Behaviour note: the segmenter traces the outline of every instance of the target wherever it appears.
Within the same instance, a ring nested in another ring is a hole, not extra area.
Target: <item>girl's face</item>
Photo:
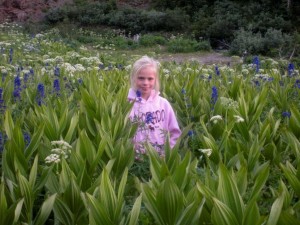
[[[140,70],[137,76],[136,83],[136,88],[140,91],[142,96],[141,97],[146,100],[148,99],[150,95],[152,90],[154,89],[156,80],[156,70],[151,66],[146,66]]]

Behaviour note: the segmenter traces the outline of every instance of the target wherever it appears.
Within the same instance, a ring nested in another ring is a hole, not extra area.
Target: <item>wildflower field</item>
[[[297,66],[288,61],[254,56],[250,63],[240,63],[233,65],[204,65],[194,62],[179,64],[172,62],[163,62],[161,70],[161,95],[169,100],[175,111],[183,134],[173,149],[165,148],[165,157],[160,157],[151,145],[147,147],[147,154],[136,160],[131,140],[138,126],[129,121],[128,116],[132,106],[127,100],[130,66],[140,55],[116,55],[113,51],[92,50],[83,46],[78,48],[61,38],[55,29],[33,35],[22,32],[19,26],[12,24],[2,24],[0,30],[0,157],[1,161],[0,202],[0,224],[40,224],[71,225],[96,224],[110,225],[127,224],[176,225],[210,224],[219,225],[300,224],[300,97],[300,78]]]

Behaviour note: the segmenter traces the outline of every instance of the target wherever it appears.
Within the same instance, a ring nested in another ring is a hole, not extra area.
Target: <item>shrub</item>
[[[285,55],[292,52],[292,38],[291,36],[287,34],[283,34],[280,30],[272,29],[274,28],[269,28],[266,33],[264,39],[264,54],[272,56]]]
[[[67,17],[66,12],[63,8],[56,8],[54,9],[50,9],[48,13],[46,14],[45,19],[45,20],[51,24],[55,24],[56,23],[61,22]]]
[[[145,30],[148,31],[156,31],[163,30],[166,25],[166,14],[165,12],[161,12],[154,10],[150,10],[152,11],[143,11],[141,15],[142,17],[142,22]]]
[[[146,47],[150,47],[158,44],[161,45],[165,45],[167,41],[164,37],[158,35],[144,34],[146,35],[142,35],[139,42],[140,44],[141,45]]]
[[[96,2],[97,3],[92,3],[87,5],[80,8],[79,11],[78,19],[80,23],[89,25],[96,24],[103,24],[107,23],[108,19],[107,16],[110,12],[114,10],[114,6],[106,3],[102,3]]]
[[[230,49],[229,49],[231,54],[235,54],[240,55],[244,52],[246,51],[251,54],[256,54],[260,52],[262,52],[263,46],[263,41],[264,41],[262,36],[261,33],[256,33],[256,34],[251,31],[247,31],[243,29],[241,29],[235,33],[235,37],[233,41],[231,42]]]
[[[169,41],[167,48],[168,51],[174,53],[179,53],[194,52],[199,50],[203,50],[200,48],[204,48],[205,45],[207,49],[207,44],[203,44],[206,42],[204,42],[200,44],[195,40],[188,39],[181,37],[178,38],[174,38]]]
[[[139,33],[144,29],[141,20],[141,13],[139,10],[129,9],[123,9],[125,10],[120,10],[112,12],[108,15],[108,25],[116,26],[127,30],[127,32],[130,32],[134,34]]]
[[[166,22],[165,26],[165,30],[170,31],[176,31],[184,29],[188,26],[189,21],[189,17],[182,9],[176,8],[178,9],[171,10],[167,10],[166,12],[166,16],[165,20]]]
[[[263,37],[260,32],[256,33],[242,29],[235,33],[235,37],[231,44],[230,49],[230,53],[240,55],[246,51],[250,54],[259,54],[280,57],[287,57],[292,52],[293,46],[292,47],[293,40],[292,36],[287,34],[283,34],[280,30],[272,29],[274,28],[269,28]]]

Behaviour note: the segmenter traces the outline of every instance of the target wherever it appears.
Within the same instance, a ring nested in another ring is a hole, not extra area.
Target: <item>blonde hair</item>
[[[149,66],[154,68],[156,72],[155,86],[154,87],[155,91],[158,92],[160,88],[159,77],[159,73],[160,63],[156,60],[152,58],[147,56],[144,56],[134,62],[133,67],[131,73],[130,81],[131,83],[131,88],[135,90],[135,91],[137,90],[136,85],[136,81],[139,73],[141,69],[142,69]]]

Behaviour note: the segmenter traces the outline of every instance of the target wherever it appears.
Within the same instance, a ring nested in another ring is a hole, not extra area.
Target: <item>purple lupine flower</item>
[[[14,80],[14,88],[16,89],[20,89],[21,87],[21,80],[19,76],[16,76]]]
[[[282,112],[282,116],[285,118],[291,119],[290,118],[291,116],[291,112],[287,111],[283,111],[285,112]]]
[[[26,148],[30,143],[31,140],[30,135],[28,132],[24,132],[26,133],[23,133],[23,136],[25,143]]]
[[[217,101],[218,97],[218,90],[216,86],[213,86],[212,89],[211,102],[213,106],[214,106]]]
[[[284,86],[284,81],[280,80],[279,83],[280,86]]]
[[[34,72],[33,68],[30,68],[30,72],[29,70],[30,75],[34,75]]]
[[[0,155],[3,151],[4,147],[4,138],[2,133],[0,130]]]
[[[256,67],[256,73],[259,72],[260,66],[260,61],[258,56],[255,56],[253,60],[253,63]]]
[[[5,103],[3,97],[3,90],[4,89],[0,88],[0,114],[4,114],[6,108]]]
[[[53,91],[57,96],[60,95],[60,84],[59,79],[55,79],[53,83]]]
[[[21,96],[21,80],[19,76],[16,76],[14,80],[14,87],[13,96],[15,101],[20,100]]]
[[[41,106],[43,104],[43,100],[45,96],[45,94],[44,85],[41,83],[39,83],[37,87],[37,95],[36,99],[39,106]]]
[[[260,82],[257,80],[255,80],[253,81],[256,86],[260,86]]]
[[[83,82],[82,78],[78,78],[78,82],[80,85],[84,83]]]
[[[117,67],[118,70],[123,70],[123,68],[124,68],[122,64],[118,64]]]
[[[194,131],[193,130],[189,130],[188,132],[188,136],[191,137],[195,136],[194,135]]]
[[[4,82],[7,75],[7,72],[2,72],[2,82]]]
[[[10,48],[9,55],[9,64],[13,63],[12,62],[13,56],[13,50],[14,49]]]
[[[104,64],[100,63],[99,66],[98,64],[99,70],[101,70],[105,68]]]
[[[152,123],[153,119],[153,116],[151,112],[147,112],[146,115],[146,120],[145,121],[147,124]]]
[[[137,89],[136,94],[138,102],[141,102],[142,100],[141,96],[141,92],[142,91],[138,90]]]
[[[300,89],[300,80],[298,78],[295,82],[295,87],[296,87]]]
[[[28,81],[30,77],[30,73],[25,73],[24,76],[24,83],[26,84]],[[26,85],[23,86],[26,88]]]
[[[59,67],[55,67],[54,70],[54,75],[56,76],[60,76],[60,68]]]
[[[217,76],[219,76],[220,75],[220,71],[218,67],[219,66],[215,66],[215,71]]]
[[[288,68],[288,75],[291,76],[295,73],[294,72],[295,68],[293,63],[289,63]]]
[[[182,88],[181,92],[184,96],[186,94],[186,90],[183,88]]]

